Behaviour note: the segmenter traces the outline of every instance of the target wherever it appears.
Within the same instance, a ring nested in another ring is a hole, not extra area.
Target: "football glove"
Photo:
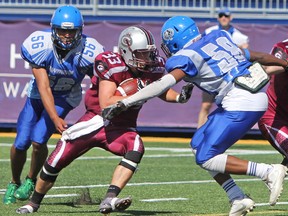
[[[182,87],[181,92],[179,95],[178,99],[178,103],[186,103],[190,98],[192,94],[192,89],[193,91],[194,85],[192,83],[188,83],[188,84]]]
[[[122,112],[128,109],[127,108],[121,101],[119,101],[115,104],[111,105],[107,107],[102,110],[102,116],[104,120],[110,120],[114,118],[114,117],[118,115]]]

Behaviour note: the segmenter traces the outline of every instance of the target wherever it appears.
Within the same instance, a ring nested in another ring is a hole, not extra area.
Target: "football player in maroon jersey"
[[[104,122],[101,116],[101,110],[106,107],[115,103],[123,98],[123,96],[115,95],[117,88],[121,82],[130,78],[137,78],[141,79],[139,87],[140,88],[162,77],[165,72],[164,59],[158,55],[153,36],[150,32],[139,26],[131,26],[121,32],[118,45],[119,53],[107,52],[98,55],[95,60],[95,69],[96,75],[92,79],[92,86],[86,93],[85,100],[86,112],[76,124],[66,130],[58,142],[56,147],[47,159],[42,170],[34,192],[29,203],[17,209],[16,212],[21,214],[36,212],[39,208],[41,202],[45,195],[54,184],[60,171],[77,158],[89,150],[94,147],[102,148],[116,155],[123,156],[120,162],[116,167],[111,182],[105,197],[101,203],[99,209],[101,213],[105,214],[115,211],[124,210],[129,207],[132,201],[131,197],[121,198],[117,197],[132,176],[141,160],[144,153],[144,147],[143,142],[136,130],[138,114],[143,104],[137,104],[113,119],[114,120]],[[180,94],[169,88],[160,98],[168,102],[186,103],[192,94],[193,85],[190,84],[183,87]]]
[[[262,117],[258,122],[259,128],[262,134],[269,142],[272,146],[282,154],[284,158],[282,164],[286,166],[288,165],[288,102],[288,73],[281,73],[276,75],[272,75],[266,92],[268,96],[268,108]],[[278,58],[283,59],[287,61],[288,57],[288,41],[287,39],[283,41],[275,44],[272,49],[271,54]]]

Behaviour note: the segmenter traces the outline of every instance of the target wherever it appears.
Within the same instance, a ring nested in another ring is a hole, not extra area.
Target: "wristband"
[[[179,96],[179,93],[176,97],[175,101],[178,103],[179,103],[180,94]]]
[[[244,48],[243,51],[244,51],[244,55],[247,60],[250,60],[250,51],[248,49]]]

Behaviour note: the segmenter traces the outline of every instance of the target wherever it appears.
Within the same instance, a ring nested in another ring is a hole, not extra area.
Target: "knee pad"
[[[196,156],[197,150],[192,148],[191,146],[191,149],[194,156]]]
[[[120,165],[121,165],[134,172],[137,168],[139,163],[140,163],[141,159],[142,159],[143,153],[142,153],[135,151],[129,151],[131,152],[127,152],[124,157],[119,164]]]
[[[227,159],[228,156],[224,154],[220,154],[210,159],[204,163],[199,165],[204,169],[210,171],[212,171],[212,173],[209,173],[213,175],[213,172],[224,173],[225,173],[225,171]]]
[[[46,161],[40,173],[40,178],[45,181],[51,182],[55,182],[58,176],[60,171],[53,167],[48,164],[47,161]]]

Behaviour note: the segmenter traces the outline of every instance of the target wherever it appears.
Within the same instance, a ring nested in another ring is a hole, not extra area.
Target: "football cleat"
[[[131,197],[123,198],[121,199],[116,197],[112,198],[113,197],[107,197],[101,202],[99,208],[99,212],[103,214],[107,214],[114,211],[123,211],[129,207],[131,205],[132,201]]]
[[[283,185],[284,179],[287,175],[288,168],[287,167],[280,164],[272,164],[273,169],[269,172],[266,178],[264,181],[268,188],[270,192],[269,204],[272,206],[274,206],[278,200],[283,190]]]
[[[28,204],[26,205],[25,205],[21,207],[16,210],[16,213],[21,214],[27,214],[37,212],[38,208],[35,208]]]
[[[16,203],[16,199],[14,195],[14,194],[17,189],[18,187],[19,189],[19,185],[14,183],[10,182],[7,187],[5,194],[3,198],[3,203],[6,204]]]
[[[286,157],[282,159],[284,160],[280,163],[283,165],[287,167],[288,167],[288,159]]]
[[[246,213],[252,212],[255,207],[255,202],[247,195],[245,195],[243,199],[239,200],[234,200],[231,204],[231,208],[229,214],[229,216],[244,216],[248,214]]]
[[[21,184],[21,186],[16,190],[14,195],[17,199],[21,200],[25,200],[29,199],[29,198],[34,190],[35,188],[35,183],[32,179],[28,178],[27,177],[23,184]]]

